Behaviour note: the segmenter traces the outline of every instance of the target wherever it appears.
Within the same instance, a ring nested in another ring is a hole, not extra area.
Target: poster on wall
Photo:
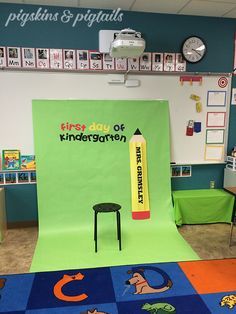
[[[40,68],[49,69],[49,49],[41,48],[36,48],[36,60],[37,68]]]
[[[17,175],[17,182],[20,183],[28,183],[29,181],[29,173],[27,172],[18,172]]]
[[[3,185],[4,183],[4,174],[2,173],[0,173],[0,185]]]
[[[208,107],[212,106],[217,107],[222,107],[226,106],[226,91],[208,91],[207,94],[207,105]]]
[[[16,174],[15,172],[8,172],[6,173],[5,174],[5,184],[16,184],[17,181],[15,180],[17,179]]]
[[[35,50],[34,48],[22,48],[22,67],[25,68],[34,68],[36,67],[36,63]]]
[[[7,66],[10,68],[20,68],[21,66],[21,51],[19,47],[7,47]]]
[[[102,54],[100,52],[96,51],[89,51],[89,66],[90,70],[101,70],[103,69],[102,66],[103,65],[102,60]]]
[[[5,170],[19,170],[20,168],[20,151],[18,150],[14,150],[11,149],[7,150],[3,150],[2,153],[2,169]]]
[[[205,150],[205,160],[220,161],[222,160],[223,156],[223,152],[224,146],[218,145],[206,145]]]
[[[163,71],[163,53],[155,52],[156,53],[152,53],[152,71]]]
[[[186,61],[184,59],[182,54],[180,53],[176,53],[175,56],[175,71],[179,72],[183,72],[186,71]]]
[[[151,71],[152,67],[152,54],[150,53],[143,53],[140,57],[140,71]]]
[[[76,70],[76,55],[75,50],[71,49],[63,49],[63,68],[69,70]]]
[[[104,53],[103,56],[103,70],[114,70],[115,68],[114,58],[109,55],[111,54],[107,53]]]
[[[82,70],[89,70],[89,61],[88,50],[77,50],[77,69]]]
[[[207,127],[225,127],[226,112],[208,112],[207,115]]]
[[[61,69],[63,68],[62,55],[62,49],[50,49],[50,68],[53,69]]]
[[[175,53],[164,53],[164,71],[175,71]]]
[[[224,144],[224,136],[225,130],[223,129],[207,129],[206,132],[206,144]]]
[[[118,71],[127,71],[127,59],[125,58],[115,58],[115,69]]]
[[[32,183],[36,183],[36,172],[32,172],[28,173],[30,174],[30,182]]]
[[[6,67],[6,51],[5,47],[0,47],[0,67]]]
[[[128,58],[128,70],[133,71],[139,71],[139,58]]]
[[[236,105],[236,88],[232,88],[231,103],[231,105]]]

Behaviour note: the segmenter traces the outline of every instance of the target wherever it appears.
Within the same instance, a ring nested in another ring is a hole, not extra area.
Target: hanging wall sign
[[[36,48],[36,56],[37,68],[41,68],[48,69],[49,67],[49,49],[41,48]]]
[[[151,71],[152,68],[151,64],[152,66],[152,54],[150,53],[143,53],[140,58],[140,71]]]
[[[6,65],[6,51],[5,47],[0,47],[0,67],[5,67]]]
[[[115,58],[115,69],[118,71],[127,71],[127,59],[125,58]]]
[[[82,70],[88,70],[89,68],[89,63],[88,50],[77,50],[77,69]]]
[[[50,49],[50,68],[53,69],[61,69],[63,68],[62,53],[62,49]]]
[[[162,53],[154,52],[156,53],[152,53],[152,71],[163,71],[163,53]]]
[[[128,58],[128,70],[135,71],[139,71],[139,58]]]
[[[184,60],[182,54],[180,53],[176,53],[175,56],[175,71],[179,72],[183,72],[186,71],[186,60]]]
[[[21,66],[21,51],[19,47],[7,47],[7,66],[10,68],[20,68]]]
[[[175,71],[175,53],[164,53],[164,71]]]
[[[73,70],[77,69],[76,68],[76,55],[75,50],[69,49],[63,49],[63,65],[64,69]]]
[[[36,67],[36,63],[35,50],[34,48],[22,48],[22,67],[25,68],[34,68]]]
[[[100,52],[96,51],[89,51],[89,64],[91,65],[88,67],[92,70],[102,70],[102,54]]]
[[[103,56],[103,70],[114,70],[115,68],[114,58],[111,57],[109,53],[104,53]]]

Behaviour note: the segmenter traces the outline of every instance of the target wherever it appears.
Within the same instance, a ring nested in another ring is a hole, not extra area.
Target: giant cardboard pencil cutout
[[[130,155],[131,184],[132,209],[132,219],[146,219],[150,218],[149,200],[148,189],[147,170],[146,147],[146,142],[139,129],[137,129],[134,134],[131,138],[129,143]]]

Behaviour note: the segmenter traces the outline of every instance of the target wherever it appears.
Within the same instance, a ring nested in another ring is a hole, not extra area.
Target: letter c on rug
[[[85,300],[88,296],[88,295],[84,293],[79,295],[73,296],[65,295],[62,291],[62,287],[63,289],[64,285],[72,281],[77,280],[83,280],[84,276],[83,274],[79,273],[78,274],[71,276],[65,274],[62,279],[61,279],[55,284],[54,289],[54,295],[59,299],[64,301],[73,302],[79,302]]]

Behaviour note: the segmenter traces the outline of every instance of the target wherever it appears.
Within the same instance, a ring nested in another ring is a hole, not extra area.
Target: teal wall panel
[[[90,49],[98,50],[98,33],[100,29],[120,29],[129,27],[141,32],[147,43],[146,51],[175,52],[180,52],[182,43],[187,36],[194,35],[201,36],[205,41],[207,45],[207,53],[205,58],[200,62],[196,64],[187,64],[187,71],[200,72],[229,72],[233,71],[234,40],[236,25],[235,19],[193,16],[175,15],[135,12],[121,11],[123,15],[122,22],[111,22],[107,23],[103,22],[98,23],[94,22],[90,28],[85,22],[78,23],[74,28],[71,23],[62,23],[60,19],[53,22],[27,22],[25,26],[21,27],[19,21],[12,22],[6,27],[5,25],[10,13],[21,13],[30,13],[35,12],[41,7],[34,5],[25,5],[0,3],[0,45],[5,46],[59,48]],[[11,222],[37,219],[37,194],[35,185],[6,186],[7,219]],[[197,165],[192,167],[192,177],[188,178],[176,178],[172,179],[172,187],[174,190],[185,189],[192,189],[209,188],[210,181],[214,180],[216,188],[221,188],[223,184],[223,173],[224,165]],[[229,125],[228,152],[236,143],[236,106],[231,106]],[[46,10],[53,14],[57,13],[60,18],[63,14],[64,10],[70,10],[70,13],[74,16],[79,13],[87,14],[88,9],[69,8],[52,6],[41,6],[42,10]],[[236,80],[233,78],[233,87],[236,86]],[[101,10],[92,10],[93,13],[97,13]],[[106,14],[112,11],[103,10]]]
[[[9,223],[27,221],[37,221],[38,217],[37,202],[37,195],[36,184],[21,184],[23,185],[17,184],[19,185],[9,185],[5,186],[5,198],[6,202],[7,222]]]

